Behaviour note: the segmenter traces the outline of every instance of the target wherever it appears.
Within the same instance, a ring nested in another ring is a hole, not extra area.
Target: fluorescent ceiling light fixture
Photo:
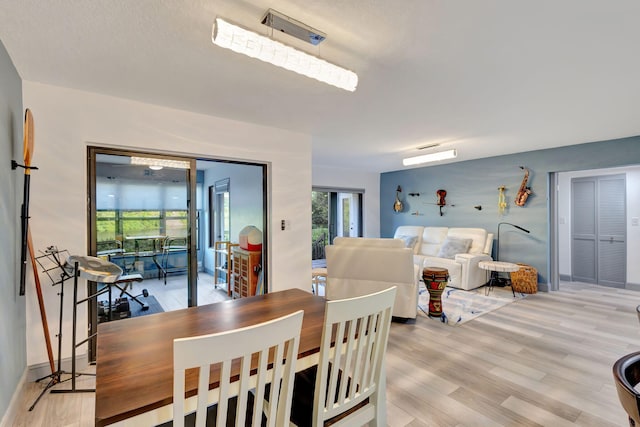
[[[220,18],[216,18],[212,32],[212,40],[214,44],[257,59],[320,81],[348,91],[355,91],[358,83],[358,76],[353,72],[288,46],[269,38],[247,30],[227,22]]]
[[[403,159],[403,165],[407,166],[425,163],[430,162],[443,160],[455,158],[457,157],[457,153],[456,149],[449,150],[422,155]]]
[[[165,167],[181,169],[189,169],[190,165],[189,161],[182,161],[169,159],[153,158],[137,157],[133,156],[135,157],[131,157],[131,165],[142,165],[152,167]]]

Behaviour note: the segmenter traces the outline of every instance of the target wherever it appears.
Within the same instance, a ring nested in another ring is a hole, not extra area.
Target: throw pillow
[[[417,240],[417,236],[400,235],[400,236],[395,237],[402,240],[403,240],[406,248],[414,249],[415,244]]]
[[[471,245],[473,239],[463,239],[457,238],[447,237],[444,241],[437,256],[443,258],[454,259],[456,254],[463,253],[467,253]]]

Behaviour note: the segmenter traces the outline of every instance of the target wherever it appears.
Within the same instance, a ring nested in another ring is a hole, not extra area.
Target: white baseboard
[[[21,377],[17,385],[10,402],[7,410],[0,421],[0,427],[9,427],[13,426],[13,425],[18,413],[18,402],[26,381],[28,368],[25,368]]]
[[[29,366],[28,368],[27,381],[31,382],[36,380],[45,378],[51,374],[49,362],[48,361],[43,363]],[[76,372],[81,373],[88,365],[88,354],[84,353],[76,356]],[[71,359],[70,357],[62,360],[61,369],[66,372],[71,372],[72,366]],[[57,361],[55,361],[55,368],[58,369]]]

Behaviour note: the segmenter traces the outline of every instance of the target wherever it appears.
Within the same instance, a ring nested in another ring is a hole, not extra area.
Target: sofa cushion
[[[400,235],[394,237],[403,241],[406,248],[410,248],[413,252],[415,248],[418,241],[418,236]]]
[[[458,238],[473,239],[470,247],[467,253],[476,254],[480,254],[484,253],[485,248],[487,239],[487,233],[485,229],[479,228],[450,228],[448,232],[448,237],[454,237]]]
[[[422,244],[419,253],[428,256],[437,256],[441,246],[447,235],[449,228],[447,227],[425,227],[422,236]]]
[[[414,245],[414,254],[420,253],[421,245],[421,238],[424,230],[424,226],[398,226],[395,232],[394,238],[399,238],[399,236],[416,236],[417,240]]]
[[[442,244],[438,253],[437,256],[443,258],[454,259],[455,255],[462,253],[467,253],[472,243],[472,239],[467,239],[451,237],[447,237]]]

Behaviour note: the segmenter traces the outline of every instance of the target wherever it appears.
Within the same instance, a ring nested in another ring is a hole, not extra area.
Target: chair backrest
[[[640,423],[640,395],[634,388],[640,381],[640,351],[627,355],[616,361],[613,367],[613,375],[618,396],[622,406],[628,415],[630,423],[633,426]]]
[[[352,245],[331,245],[326,248],[327,277],[325,285],[325,295],[328,300],[337,300],[361,296],[384,290],[394,286],[398,286],[393,316],[408,318],[415,318],[417,314],[419,277],[418,279],[418,269],[414,266],[412,249],[401,247],[375,247]]]
[[[216,426],[226,426],[229,399],[237,395],[237,407],[235,417],[235,425],[245,426],[249,390],[255,388],[255,394],[251,425],[261,426],[266,384],[278,385],[269,387],[268,409],[264,411],[268,426],[281,426],[287,424],[290,416],[294,377],[303,315],[303,310],[277,319],[243,328],[215,334],[184,338],[174,340],[174,361],[173,408],[174,426],[184,426],[184,415],[196,409],[196,426],[205,426],[206,421],[211,371],[220,372],[220,376]],[[185,370],[199,367],[197,397],[185,400]],[[239,377],[233,384],[231,380],[234,373],[231,365],[237,366],[238,360],[240,368]],[[257,360],[256,373],[252,374],[252,359]],[[270,349],[274,356],[270,359]]]
[[[415,284],[416,278],[411,249],[404,248],[332,245],[326,248],[327,264],[327,298],[331,300],[349,298],[368,294],[385,289],[397,284]]]
[[[324,325],[315,386],[313,418],[312,426],[321,426],[328,420],[364,404],[351,414],[346,422],[350,425],[362,425],[374,419],[379,401],[384,406],[386,397],[382,376],[396,286],[376,293],[350,299],[331,301],[326,304]],[[386,420],[378,420],[378,425],[386,425]]]

